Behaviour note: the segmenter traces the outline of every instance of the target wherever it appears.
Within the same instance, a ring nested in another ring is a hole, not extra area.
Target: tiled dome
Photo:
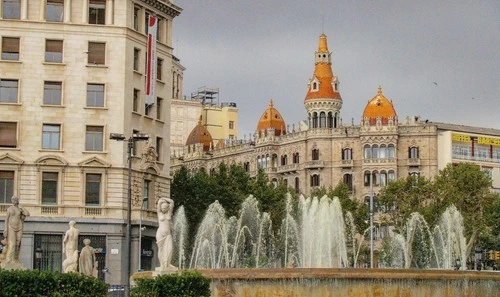
[[[274,128],[275,132],[275,136],[278,136],[282,134],[286,134],[286,128],[285,122],[282,117],[278,110],[274,107],[272,99],[270,101],[269,106],[262,115],[257,125],[257,129],[259,133],[263,130],[267,133],[267,128]]]
[[[364,110],[363,115],[363,119],[369,119],[370,125],[376,125],[376,119],[380,117],[382,121],[382,125],[387,125],[390,117],[396,121],[397,115],[393,105],[391,101],[390,101],[383,95],[381,87],[379,86],[377,95],[368,102]]]
[[[203,149],[204,151],[208,151],[212,148],[214,147],[212,137],[210,133],[206,127],[202,125],[201,119],[200,115],[200,119],[197,125],[191,132],[189,136],[186,141],[186,145],[191,145],[200,143],[203,144]]]

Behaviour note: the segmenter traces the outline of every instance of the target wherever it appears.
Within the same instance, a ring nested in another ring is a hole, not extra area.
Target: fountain
[[[438,224],[431,230],[421,215],[417,213],[412,214],[406,225],[404,234],[395,234],[380,251],[387,261],[380,264],[387,269],[370,269],[348,268],[356,264],[362,240],[355,240],[353,218],[349,213],[343,215],[339,200],[326,197],[300,198],[295,212],[289,195],[284,218],[278,232],[274,234],[269,214],[259,212],[257,199],[250,195],[243,203],[238,217],[227,218],[223,208],[217,201],[210,205],[196,235],[188,264],[185,259],[186,218],[182,206],[176,213],[174,219],[174,239],[179,267],[198,270],[211,280],[212,296],[396,296],[494,296],[500,289],[500,273],[481,271],[465,271],[466,251],[462,217],[455,207],[450,207],[442,215]],[[452,270],[457,258],[461,261],[461,271]],[[352,262],[347,256],[351,250]]]

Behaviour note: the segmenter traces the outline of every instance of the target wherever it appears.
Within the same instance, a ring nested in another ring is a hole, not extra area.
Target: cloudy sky
[[[411,115],[434,121],[500,129],[500,0],[494,0],[423,0],[419,1],[387,0],[360,1],[356,0],[257,0],[253,1],[221,0],[176,0],[175,4],[183,8],[183,12],[174,21],[174,53],[186,68],[184,75],[184,95],[188,96],[202,86],[219,88],[221,102],[236,102],[239,108],[239,138],[254,132],[259,119],[271,99],[289,126],[305,119],[306,115],[303,103],[308,83],[314,71],[314,52],[318,46],[319,34],[326,33],[330,50],[333,54],[332,63],[334,74],[339,77],[343,106],[340,114],[344,122],[358,124],[367,101],[375,96],[380,84],[387,98],[393,101],[400,121]]]

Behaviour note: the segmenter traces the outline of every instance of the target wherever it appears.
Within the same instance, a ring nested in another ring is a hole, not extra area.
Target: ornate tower
[[[340,122],[340,110],[342,106],[342,99],[339,90],[339,83],[338,79],[333,73],[331,65],[331,52],[328,51],[327,38],[325,34],[321,34],[319,41],[319,45],[318,49],[315,53],[315,68],[314,73],[308,84],[308,91],[304,101],[305,108],[308,114],[309,128],[335,128],[339,126]]]

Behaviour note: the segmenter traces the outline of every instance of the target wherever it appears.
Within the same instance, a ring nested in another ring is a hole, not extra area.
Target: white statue
[[[158,248],[158,256],[161,270],[176,269],[171,263],[173,247],[173,242],[171,230],[172,220],[172,216],[174,205],[174,201],[169,198],[160,198],[158,201],[157,210],[158,220],[159,226],[157,230],[156,237],[156,241]]]
[[[22,265],[19,261],[19,254],[21,246],[21,241],[23,233],[24,221],[26,217],[31,214],[24,208],[19,206],[19,198],[15,196],[11,197],[12,205],[7,209],[7,213],[5,221],[5,226],[4,235],[6,246],[7,250],[6,254],[5,259],[2,263],[2,268],[11,269],[23,269]]]
[[[97,267],[95,267],[96,263],[97,263],[94,249],[90,246],[91,240],[87,238],[83,240],[85,247],[83,247],[80,254],[79,263],[79,272],[82,274],[89,276],[93,276]]]
[[[74,221],[70,221],[69,224],[70,228],[66,232],[63,241],[63,252],[66,256],[66,258],[63,262],[63,271],[67,273],[68,272],[77,272],[78,264],[78,249],[77,251],[78,242],[79,230],[73,226],[77,223]]]

